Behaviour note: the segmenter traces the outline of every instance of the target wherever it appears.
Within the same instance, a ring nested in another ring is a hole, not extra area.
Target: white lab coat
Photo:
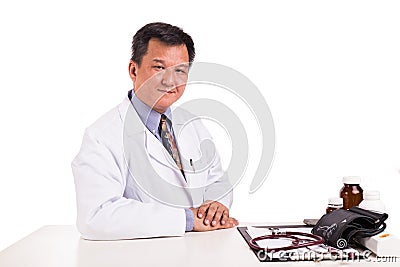
[[[110,240],[166,236],[179,236],[185,234],[186,219],[184,207],[197,207],[206,200],[217,200],[226,206],[230,208],[232,200],[231,184],[228,177],[223,173],[219,156],[215,155],[205,169],[196,171],[196,165],[203,165],[195,160],[202,157],[199,146],[201,141],[211,138],[208,132],[199,120],[194,120],[184,125],[182,132],[183,122],[187,122],[189,113],[181,112],[173,115],[173,127],[179,151],[183,160],[184,169],[191,168],[194,172],[185,172],[186,181],[174,162],[159,140],[145,127],[131,104],[127,96],[122,103],[107,113],[92,125],[86,129],[80,151],[71,164],[75,180],[77,204],[77,226],[83,237],[87,239],[100,240]],[[185,159],[193,159],[191,166]],[[151,163],[151,169],[146,163]]]

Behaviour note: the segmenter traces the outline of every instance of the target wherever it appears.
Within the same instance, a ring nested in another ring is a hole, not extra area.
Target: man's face
[[[158,112],[162,113],[182,96],[185,89],[188,76],[189,66],[188,62],[189,58],[187,49],[185,45],[171,46],[165,44],[157,39],[150,39],[148,46],[147,52],[143,57],[140,66],[132,60],[129,65],[130,76],[133,82],[135,94],[147,105],[151,107]]]

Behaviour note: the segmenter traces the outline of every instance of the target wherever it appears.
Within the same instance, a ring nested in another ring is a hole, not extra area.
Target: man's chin
[[[154,109],[159,112],[162,111],[161,113],[168,109],[168,108],[176,102],[176,99],[172,100],[174,101],[165,101],[159,102],[155,105],[153,109]]]

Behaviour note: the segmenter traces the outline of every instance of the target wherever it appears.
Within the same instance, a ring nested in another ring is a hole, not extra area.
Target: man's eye
[[[186,71],[182,69],[176,69],[175,71],[178,73],[186,73]]]
[[[162,70],[165,68],[162,66],[153,66],[153,68],[158,70]]]

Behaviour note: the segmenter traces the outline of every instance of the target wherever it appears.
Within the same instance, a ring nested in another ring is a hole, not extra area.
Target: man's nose
[[[175,86],[175,82],[176,78],[174,74],[174,71],[169,69],[166,69],[163,74],[162,77],[162,85],[164,85],[166,87],[173,87]]]

